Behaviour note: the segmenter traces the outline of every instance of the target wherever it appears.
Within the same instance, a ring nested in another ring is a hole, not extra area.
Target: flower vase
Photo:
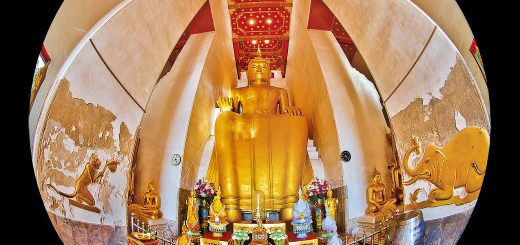
[[[317,198],[314,203],[313,208],[313,222],[314,230],[316,233],[320,233],[322,229],[322,222],[325,216],[325,212],[324,201],[322,198]]]
[[[209,222],[208,224],[209,216],[209,204],[210,206],[209,200],[202,198],[200,203],[199,212],[199,221],[201,229],[201,234],[204,235],[208,233],[209,233]]]
[[[274,240],[275,245],[283,245],[285,241],[286,240]]]

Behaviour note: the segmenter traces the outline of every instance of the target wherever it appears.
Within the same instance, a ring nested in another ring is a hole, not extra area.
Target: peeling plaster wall
[[[215,106],[215,102],[219,96],[226,96],[231,87],[236,86],[236,68],[234,59],[230,23],[230,19],[219,17],[228,15],[227,2],[214,0],[210,2],[212,14],[214,16],[215,36],[213,40],[206,59],[195,97],[190,119],[186,140],[186,144],[183,155],[184,161],[182,166],[181,181],[181,188],[188,190],[193,188],[197,179],[202,156],[206,142],[210,134],[210,129],[213,125],[212,117]]]
[[[394,92],[393,96],[386,101],[389,116],[392,117],[401,111],[418,97],[422,99],[423,106],[427,106],[434,99],[443,99],[440,89],[445,86],[445,82],[450,71],[457,61],[457,55],[448,42],[440,32],[435,31],[428,46],[425,49],[423,54],[409,74],[401,84],[401,86]]]
[[[112,71],[142,108],[146,107],[149,98],[169,55],[183,32],[193,17],[202,6],[205,0],[186,0],[182,1],[160,0],[151,1],[143,0],[134,0],[107,22],[103,28],[91,39]]]
[[[62,4],[48,30],[44,42],[46,49],[52,60],[48,68],[45,79],[41,85],[34,102],[29,115],[29,127],[31,150],[33,146],[35,129],[46,97],[52,84],[55,80],[58,71],[72,50],[89,30],[110,10],[123,0],[94,0],[90,1],[76,0],[65,0]],[[34,57],[35,65],[37,57]],[[82,14],[76,14],[81,11]]]
[[[425,147],[430,144],[435,144],[442,147],[446,145],[454,135],[467,126],[477,126],[485,129],[490,130],[483,107],[479,110],[475,108],[480,101],[472,83],[470,79],[469,71],[465,69],[462,64],[461,57],[455,56],[456,63],[445,73],[446,81],[442,81],[442,88],[439,89],[440,99],[436,98],[431,99],[425,106],[424,99],[419,96],[404,109],[392,117],[391,121],[395,132],[397,141],[396,143],[400,159],[403,159],[404,153],[412,144],[412,137],[417,137]],[[426,181],[419,181],[414,184],[405,187],[405,204],[410,204],[410,194],[419,189],[424,189],[425,192],[420,191],[417,202],[420,202],[426,199],[428,194],[435,186]],[[412,87],[419,87],[419,84],[424,84],[422,80],[409,80],[403,90],[408,88],[406,92],[413,93]],[[432,219],[441,218],[450,210],[445,210],[444,214],[437,212],[436,215],[432,215]],[[439,208],[430,208],[422,212],[436,212],[432,209],[438,209]],[[461,210],[461,212],[473,207],[468,206]],[[403,168],[403,178],[407,179],[405,172]],[[457,194],[463,191],[455,189]],[[451,209],[461,209],[456,206]]]
[[[137,0],[124,2],[100,20],[67,56],[66,62],[58,67],[61,75],[56,75],[57,83],[49,82],[50,89],[42,109],[43,116],[38,120],[35,136],[36,149],[34,167],[42,197],[48,211],[71,220],[86,222],[93,226],[126,226],[126,212],[130,158],[136,132],[143,115],[144,108],[151,90],[141,90],[140,86],[153,85],[167,58],[181,34],[204,1],[157,1],[153,2]],[[93,195],[101,214],[70,206],[68,201],[46,186],[47,182],[53,184],[61,191],[71,194],[75,182],[92,153],[96,153],[103,164],[114,157],[119,163],[115,172],[107,171],[99,184],[92,184],[88,189]],[[77,15],[78,11],[69,10],[66,14]],[[146,84],[138,84],[134,79],[140,79]],[[155,27],[154,32],[148,31],[151,26]]]
[[[44,204],[49,212],[68,219],[77,220],[93,224],[99,224],[111,226],[126,226],[127,181],[129,173],[130,159],[136,131],[143,113],[141,109],[136,105],[112,76],[90,44],[86,45],[69,68],[54,97],[47,116],[35,167],[38,185]],[[103,167],[108,160],[114,159],[119,162],[114,172],[107,170],[98,183],[89,184],[88,190],[94,197],[96,207],[100,209],[100,214],[76,207],[69,204],[69,199],[58,194],[46,185],[50,184],[65,193],[74,193],[75,185],[86,164],[93,153],[97,154]]]
[[[412,135],[418,137],[420,142],[425,146],[431,143],[443,146],[457,133],[461,125],[481,127],[489,131],[490,126],[481,92],[457,48],[435,23],[419,9],[408,1],[377,1],[355,0],[350,1],[332,0],[324,0],[351,36],[370,69],[381,92],[395,132],[398,153],[401,160],[405,151],[412,143]],[[410,195],[418,186],[405,188],[405,203]],[[439,218],[426,214],[431,219]],[[443,206],[431,209],[448,208]],[[430,212],[427,208],[423,212]]]
[[[308,121],[309,137],[314,140],[314,144],[318,150],[324,166],[326,178],[334,183],[335,187],[344,185],[343,174],[343,167],[341,163],[338,136],[334,114],[324,78],[317,55],[312,43],[307,26],[310,7],[310,0],[293,1],[290,32],[290,41],[288,55],[286,78],[288,93],[293,100],[295,106],[301,108]]]
[[[331,103],[337,130],[340,151],[347,150],[351,153],[352,157],[349,163],[337,162],[336,165],[343,165],[343,180],[347,187],[349,201],[348,206],[348,219],[364,216],[366,207],[366,189],[371,182],[374,167],[382,174],[382,182],[388,187],[393,186],[388,166],[392,151],[386,136],[390,129],[387,128],[379,95],[374,85],[367,78],[352,67],[332,33],[328,31],[309,30],[309,33],[320,64]],[[389,190],[387,198],[391,196]],[[330,173],[326,167],[326,173]]]
[[[178,227],[178,198],[181,181],[181,170],[185,164],[190,164],[184,159],[179,166],[174,166],[170,160],[173,154],[182,155],[185,151],[186,142],[190,117],[195,101],[196,94],[210,47],[214,38],[214,31],[190,36],[170,72],[165,75],[154,88],[150,101],[146,109],[146,113],[142,120],[139,136],[140,142],[137,157],[136,180],[136,198],[142,197],[146,191],[146,187],[149,182],[153,182],[161,198],[161,209],[164,218],[173,222],[173,228]],[[209,125],[207,125],[207,134],[209,134]]]
[[[476,61],[469,50],[474,37],[470,27],[464,15],[456,1],[450,0],[412,0],[412,2],[418,6],[422,10],[444,31],[454,44],[462,55],[475,79],[485,101],[488,112],[490,111],[488,90],[484,76]],[[483,56],[486,56],[485,51],[484,52]]]

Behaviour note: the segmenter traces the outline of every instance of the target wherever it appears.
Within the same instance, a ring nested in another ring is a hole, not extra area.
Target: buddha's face
[[[253,61],[249,64],[247,72],[248,82],[249,80],[251,84],[258,84],[267,83],[270,77],[270,70],[269,66],[266,62],[262,61]]]
[[[375,183],[379,183],[381,179],[381,175],[380,174],[376,174],[374,177],[374,181]]]

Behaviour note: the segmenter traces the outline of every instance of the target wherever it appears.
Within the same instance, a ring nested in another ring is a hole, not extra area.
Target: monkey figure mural
[[[432,144],[428,145],[423,153],[421,143],[415,138],[414,143],[406,152],[404,156],[403,165],[406,175],[409,176],[408,180],[402,181],[404,185],[409,186],[422,179],[431,183],[437,187],[429,192],[427,200],[416,203],[418,194],[421,188],[416,189],[411,195],[411,208],[432,207],[446,205],[454,203],[460,205],[471,202],[477,198],[481,189],[487,165],[489,146],[489,135],[486,130],[478,127],[467,127],[460,131],[450,140],[446,146],[442,147]],[[409,161],[412,151],[418,155],[423,154],[415,168],[411,169]],[[462,187],[465,187],[465,195],[454,195],[454,189]]]
[[[97,172],[101,165],[101,162],[98,158],[96,154],[92,154],[89,161],[86,165],[83,171],[80,175],[76,181],[75,188],[72,194],[68,194],[58,190],[57,188],[50,184],[46,186],[55,191],[60,195],[69,199],[69,204],[96,213],[100,213],[100,209],[95,206],[95,200],[88,188],[90,184],[98,182],[103,176],[105,171],[108,167],[111,172],[115,172],[117,168],[118,162],[114,160],[107,161],[101,172]]]

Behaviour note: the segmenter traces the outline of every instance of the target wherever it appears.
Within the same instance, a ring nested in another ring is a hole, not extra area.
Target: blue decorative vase
[[[296,235],[297,238],[306,238],[308,232],[312,231],[312,227],[311,223],[306,222],[304,223],[298,223],[292,222],[293,230],[293,231]]]

